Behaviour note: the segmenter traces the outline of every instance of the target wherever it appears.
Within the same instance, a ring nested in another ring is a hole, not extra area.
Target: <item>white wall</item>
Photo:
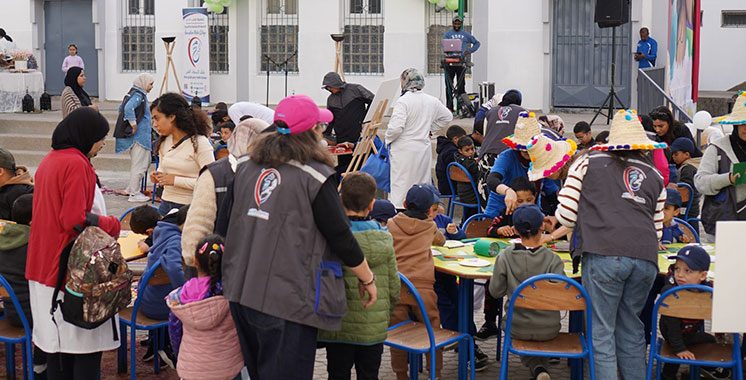
[[[34,4],[33,0],[13,0],[9,7],[3,0],[3,7],[0,25],[13,40],[20,50],[31,50],[34,48],[33,41],[33,31],[32,16],[34,13]],[[38,56],[38,51],[34,54]]]
[[[703,18],[703,24],[701,28],[700,53],[700,90],[726,90],[736,85],[746,81],[746,72],[743,65],[746,61],[746,28],[721,28],[721,10],[746,10],[746,2],[742,0],[708,0],[702,2]]]

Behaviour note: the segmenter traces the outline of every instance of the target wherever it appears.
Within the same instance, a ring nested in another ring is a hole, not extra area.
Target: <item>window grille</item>
[[[155,52],[154,39],[155,31],[154,0],[122,0],[121,4],[120,23],[122,66],[122,71],[127,72],[156,71],[154,50]]]
[[[721,25],[722,27],[737,28],[746,28],[746,10],[723,10],[721,13],[722,20]]]
[[[210,73],[225,74],[229,72],[229,53],[228,49],[229,35],[229,22],[228,7],[225,7],[222,13],[218,14],[212,12],[208,12],[208,20],[210,51]],[[204,7],[204,0],[190,0],[189,7]]]
[[[298,72],[298,5],[297,0],[261,0],[262,20],[260,34],[261,56],[261,71],[265,71],[269,68],[270,72],[282,72],[283,68],[268,61],[265,56],[269,56],[272,60],[279,64],[290,58],[287,66],[288,72]]]
[[[443,59],[443,53],[441,43],[444,33],[452,28],[452,20],[454,16],[458,15],[458,12],[451,11],[426,2],[425,4],[428,23],[427,44],[428,59],[427,70],[427,74],[439,74],[444,73],[440,63]],[[463,24],[462,28],[471,33],[472,28],[471,23],[471,17],[469,10],[471,7],[470,0],[465,1],[465,8]],[[471,57],[467,55],[466,60],[470,61]],[[472,72],[470,68],[466,72],[468,73]]]
[[[384,70],[383,64],[384,54],[384,35],[383,0],[344,0],[345,17],[343,49],[343,64],[345,73],[358,74],[383,74]]]

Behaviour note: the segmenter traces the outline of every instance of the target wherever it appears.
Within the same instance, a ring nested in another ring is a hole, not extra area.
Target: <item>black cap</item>
[[[8,169],[15,172],[16,168],[16,165],[14,157],[9,151],[4,148],[0,148],[0,168]]]
[[[544,214],[538,206],[534,204],[528,204],[516,208],[512,216],[513,226],[521,236],[532,235],[536,233],[544,222]]]
[[[671,153],[673,153],[681,151],[690,153],[690,155],[694,155],[695,151],[694,143],[691,139],[684,137],[677,138],[671,143],[670,148]]]
[[[405,200],[407,209],[416,211],[427,212],[434,204],[438,203],[440,194],[434,186],[430,184],[414,184],[407,193]]]
[[[668,256],[668,259],[682,260],[688,265],[690,269],[697,271],[708,271],[711,262],[709,254],[700,246],[696,245],[687,245],[679,250],[676,256]]]
[[[667,194],[665,204],[667,205],[671,205],[677,207],[682,207],[682,199],[680,194],[678,190],[667,188],[666,191]]]
[[[385,222],[389,219],[395,216],[397,212],[395,206],[390,201],[383,199],[376,199],[373,208],[369,214],[370,217],[380,222]]]

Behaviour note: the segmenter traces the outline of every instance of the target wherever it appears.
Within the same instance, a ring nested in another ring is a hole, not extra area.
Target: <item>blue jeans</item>
[[[644,324],[639,318],[658,270],[655,264],[644,260],[627,257],[598,255],[585,253],[582,258],[582,282],[589,294],[593,305],[592,324],[592,333],[596,378],[607,380],[617,380],[619,371],[625,380],[643,379],[646,373]]]
[[[171,209],[176,208],[180,208],[184,206],[184,205],[176,203],[163,200],[161,200],[158,210],[159,212],[162,216],[166,216]]]

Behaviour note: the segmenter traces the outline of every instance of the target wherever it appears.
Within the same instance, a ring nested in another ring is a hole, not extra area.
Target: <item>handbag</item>
[[[384,142],[378,150],[378,154],[371,154],[361,168],[360,171],[370,174],[375,180],[378,188],[383,191],[389,193],[390,191],[390,169],[389,148]]]

